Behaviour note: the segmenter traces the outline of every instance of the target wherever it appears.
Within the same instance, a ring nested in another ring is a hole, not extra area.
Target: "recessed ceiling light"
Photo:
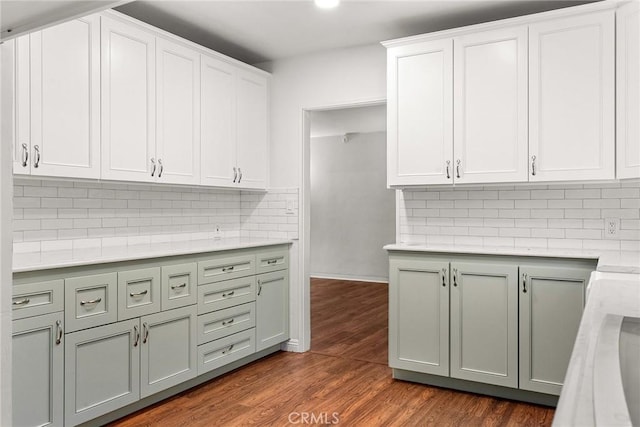
[[[315,5],[319,8],[326,9],[334,8],[337,7],[340,2],[340,0],[314,0]]]

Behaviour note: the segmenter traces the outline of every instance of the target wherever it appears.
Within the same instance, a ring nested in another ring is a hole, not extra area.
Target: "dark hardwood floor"
[[[353,426],[545,426],[551,425],[554,410],[550,408],[393,380],[387,364],[387,284],[313,279],[311,291],[312,340],[311,351],[306,353],[280,352],[117,421],[112,426],[270,426],[335,424]]]

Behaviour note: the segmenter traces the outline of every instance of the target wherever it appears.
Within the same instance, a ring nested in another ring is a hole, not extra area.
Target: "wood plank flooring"
[[[387,284],[313,279],[311,288],[312,338],[311,352],[293,353],[280,352],[117,421],[112,426],[270,426],[335,424],[353,426],[549,426],[555,412],[550,408],[393,380],[387,362]]]

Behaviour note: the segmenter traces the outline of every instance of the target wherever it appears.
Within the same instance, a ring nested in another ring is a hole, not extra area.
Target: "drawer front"
[[[66,332],[71,332],[115,322],[118,318],[117,313],[117,272],[104,274],[65,279],[65,316]]]
[[[255,302],[248,303],[198,316],[198,345],[225,337],[244,330],[255,327],[256,314],[255,309]]]
[[[215,257],[208,260],[198,262],[198,284],[201,285],[240,277],[249,276],[255,274],[255,254],[247,254],[230,257]]]
[[[221,339],[198,346],[198,374],[200,375],[252,354],[255,352],[255,329],[249,329]]]
[[[255,276],[248,277],[210,284],[198,287],[198,314],[203,314],[250,302],[255,301],[256,291],[256,281]]]
[[[257,274],[286,269],[289,267],[289,263],[288,248],[283,249],[267,250],[259,252],[256,256]]]
[[[118,319],[119,321],[155,313],[160,311],[161,300],[160,289],[160,267],[142,269],[125,271],[118,272]]]
[[[12,301],[12,314],[14,320],[39,315],[51,313],[64,310],[64,280],[54,280],[51,281],[13,286],[12,290],[13,294]]]
[[[189,305],[196,304],[197,300],[197,265],[195,262],[184,264],[161,267],[161,290],[162,294],[161,301],[161,309],[164,311]]]

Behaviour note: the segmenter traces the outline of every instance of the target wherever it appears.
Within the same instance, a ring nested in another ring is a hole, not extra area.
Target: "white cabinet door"
[[[139,319],[135,319],[84,330],[65,335],[65,425],[77,425],[137,401],[140,396],[140,342]]]
[[[32,175],[100,178],[100,72],[99,17],[95,15],[48,28],[30,35],[30,91]]]
[[[102,114],[102,179],[109,179],[139,181],[153,181],[159,170],[155,153],[155,92],[155,35],[133,25],[123,23],[107,17],[101,17]]]
[[[215,186],[234,186],[237,179],[236,158],[236,125],[235,68],[228,63],[209,56],[201,55],[201,184]],[[234,178],[234,169],[236,169],[236,175]]]
[[[30,104],[30,51],[29,44],[31,38],[28,35],[4,42],[1,46],[2,50],[2,122],[3,140],[13,140],[13,173],[18,174],[30,174],[31,170]]]
[[[63,403],[64,349],[62,342],[62,323],[63,313],[60,312],[13,321],[12,350],[13,357],[12,376],[12,398],[13,426],[63,426]]]
[[[518,27],[460,36],[454,39],[454,154],[455,182],[462,183],[527,181],[527,160],[528,146],[527,121],[527,27]]]
[[[631,2],[617,9],[617,80],[617,178],[633,178],[640,177],[640,4],[636,2]]]
[[[200,53],[183,45],[160,38],[156,38],[157,104],[157,135],[156,154],[159,165],[158,178],[160,182],[183,184],[198,184],[200,180]]]
[[[176,309],[147,316],[141,318],[142,332],[140,383],[141,383],[141,398],[146,397],[195,377],[197,373],[197,344],[196,305]]]
[[[237,163],[238,173],[237,186],[242,188],[265,189],[267,181],[267,170],[268,118],[268,79],[263,75],[240,69],[237,75],[237,122],[236,126],[237,142]]]
[[[480,262],[456,262],[451,264],[451,377],[508,387],[518,387],[518,270],[517,265]]]
[[[614,178],[615,137],[614,132],[614,52],[614,11],[605,11],[596,13],[538,23],[530,26],[529,41],[530,151],[530,181],[547,181],[609,179]]]
[[[417,257],[390,257],[389,305],[389,367],[449,377],[449,263],[445,261],[421,259]]]
[[[389,186],[436,184],[452,183],[453,153],[452,119],[453,111],[453,41],[448,39],[390,48],[388,52],[388,87],[387,172]]]
[[[519,387],[526,390],[557,395],[560,394],[580,323],[585,301],[585,289],[591,273],[591,268],[549,267],[530,265],[522,265],[520,269],[519,314],[519,364],[520,368],[519,379]]]

